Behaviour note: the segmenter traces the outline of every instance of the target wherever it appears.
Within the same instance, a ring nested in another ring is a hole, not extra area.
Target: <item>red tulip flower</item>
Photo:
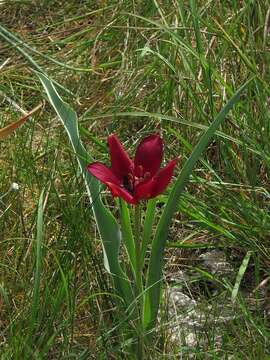
[[[119,197],[123,199],[128,203],[133,204],[137,204],[140,200],[153,198],[159,195],[165,190],[172,178],[174,169],[178,159],[171,160],[164,168],[160,168],[163,154],[163,142],[159,135],[150,135],[143,139],[137,147],[134,160],[131,160],[116,135],[110,135],[108,138],[108,143],[111,161],[111,168],[99,162],[92,163],[87,166],[87,170],[94,176],[109,187],[113,197]]]

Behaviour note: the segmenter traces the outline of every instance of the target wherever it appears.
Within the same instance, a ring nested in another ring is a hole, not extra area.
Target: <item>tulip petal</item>
[[[117,185],[120,185],[120,181],[116,175],[114,174],[112,170],[102,163],[98,162],[93,162],[95,163],[92,163],[87,166],[87,170],[94,176],[99,180],[104,183],[107,184],[108,182],[113,183]]]
[[[142,199],[149,199],[151,196],[153,189],[154,185],[155,187],[155,181],[153,177],[142,182],[135,186],[134,192],[134,196],[138,201]]]
[[[108,144],[110,152],[111,161],[111,165],[113,173],[121,179],[125,176],[126,176],[133,171],[133,163],[124,149],[121,143],[116,135],[113,134],[108,137]]]
[[[157,196],[163,192],[166,188],[170,182],[172,178],[174,169],[177,163],[178,159],[178,158],[175,159],[170,161],[165,167],[161,169],[157,175],[153,178],[153,182],[154,182],[152,186],[151,194],[150,198],[153,198]]]
[[[107,182],[106,184],[109,188],[111,191],[113,197],[119,197],[126,201],[128,203],[133,204],[137,204],[138,200],[133,197],[126,189],[114,183]]]
[[[138,202],[137,201],[125,188],[121,187],[121,183],[120,181],[110,168],[109,168],[105,165],[99,162],[95,162],[95,163],[90,164],[87,166],[87,170],[94,176],[99,180],[106,185],[107,185],[111,192],[113,197],[119,197],[123,198],[126,202],[131,204],[135,204]]]
[[[151,176],[155,175],[159,169],[161,164],[163,153],[163,143],[159,135],[150,135],[143,139],[141,143],[138,146],[136,150],[134,163],[135,167],[135,175],[141,178],[142,174],[141,173],[143,168],[143,174],[149,172]]]

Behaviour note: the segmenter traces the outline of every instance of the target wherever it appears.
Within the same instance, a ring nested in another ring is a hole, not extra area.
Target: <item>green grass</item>
[[[198,346],[192,350],[196,358],[269,359],[269,308],[267,313],[269,293],[269,274],[270,253],[269,178],[270,163],[269,90],[269,33],[267,20],[268,2],[187,1],[183,2],[147,1],[138,2],[68,1],[61,4],[57,1],[9,1],[0,7],[1,25],[21,40],[20,50],[14,46],[15,39],[0,31],[0,97],[0,127],[17,120],[23,110],[30,110],[46,97],[30,67],[39,66],[62,87],[61,94],[76,110],[79,116],[81,135],[88,151],[98,160],[107,161],[106,136],[116,131],[131,151],[144,134],[160,131],[166,143],[165,160],[181,155],[180,168],[203,132],[238,87],[253,75],[255,80],[226,119],[198,164],[179,204],[179,211],[171,229],[166,259],[167,265],[165,276],[184,268],[192,273],[192,280],[189,286],[195,297],[204,299],[205,304],[218,304],[231,296],[233,288],[238,289],[236,300],[238,318],[222,326],[221,348],[216,350],[213,338],[215,327],[210,325],[197,337],[206,339],[203,350]],[[13,135],[0,143],[0,196],[8,191],[12,182],[19,183],[19,191],[12,191],[0,200],[0,228],[1,240],[0,263],[0,359],[56,359],[123,358],[126,347],[127,324],[118,312],[109,277],[103,269],[102,249],[77,163],[63,129],[48,102],[43,109]],[[203,272],[196,272],[198,256],[207,247],[223,248],[236,270],[232,278],[222,280],[217,294],[211,293],[211,286],[216,286],[216,281]],[[166,358],[166,347],[161,336],[148,354],[149,359]],[[248,250],[252,254],[243,275],[236,277]],[[174,349],[181,352],[188,359],[191,349]],[[37,204],[44,190],[42,211]],[[166,193],[159,199],[160,207],[167,198]],[[114,205],[108,195],[108,206]]]

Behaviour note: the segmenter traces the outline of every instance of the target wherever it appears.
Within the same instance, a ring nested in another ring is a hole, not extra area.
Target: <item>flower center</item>
[[[126,190],[132,194],[133,194],[134,190],[134,176],[130,173],[126,176],[124,176],[123,181],[123,186]]]
[[[124,176],[123,181],[123,186],[127,191],[133,195],[136,186],[147,179],[151,176],[150,172],[145,172],[145,174],[141,165],[140,173],[139,176],[134,176],[134,174],[130,173],[129,172],[127,176]]]

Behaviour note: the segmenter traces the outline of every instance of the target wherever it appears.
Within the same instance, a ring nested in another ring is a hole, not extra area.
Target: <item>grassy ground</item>
[[[183,164],[202,133],[235,90],[253,75],[254,81],[222,126],[195,170],[186,192],[179,204],[179,212],[172,227],[166,259],[167,263],[166,276],[183,269],[193,273],[190,287],[195,298],[203,299],[206,304],[218,304],[230,297],[239,267],[244,271],[237,299],[238,318],[223,326],[219,348],[212,339],[216,327],[208,324],[206,333],[197,335],[207,339],[202,347],[198,345],[188,350],[182,349],[183,358],[210,359],[269,359],[269,269],[270,259],[269,172],[270,168],[269,55],[269,1],[263,1],[128,1],[109,1],[71,0],[64,2],[49,0],[7,0],[0,8],[0,62],[0,127],[18,119],[23,111],[30,110],[46,98],[42,88],[31,68],[39,66],[52,78],[63,86],[61,94],[76,110],[80,117],[80,132],[88,150],[99,160],[106,160],[106,136],[116,131],[131,151],[144,134],[160,131],[166,143],[166,160],[181,154]],[[48,103],[26,125],[0,144],[0,230],[1,240],[0,263],[0,359],[118,359],[123,358],[125,324],[118,318],[109,278],[103,268],[102,251],[81,177],[64,131]],[[198,257],[209,247],[224,250],[235,269],[233,276],[222,280],[218,291],[210,291],[218,282],[206,272],[198,272]],[[169,350],[160,339],[147,356],[154,359],[166,358]],[[37,204],[43,189],[45,198],[42,233],[38,218]],[[5,29],[24,41],[20,48],[14,46],[15,40]],[[32,292],[38,269],[40,280],[38,293]],[[42,255],[37,257],[39,235],[43,235]],[[247,269],[241,263],[250,250],[251,255]],[[13,181],[19,184],[19,191],[8,191]],[[42,260],[39,268],[36,262],[38,258]],[[175,346],[175,353],[182,351]],[[166,193],[160,201],[166,200]]]

